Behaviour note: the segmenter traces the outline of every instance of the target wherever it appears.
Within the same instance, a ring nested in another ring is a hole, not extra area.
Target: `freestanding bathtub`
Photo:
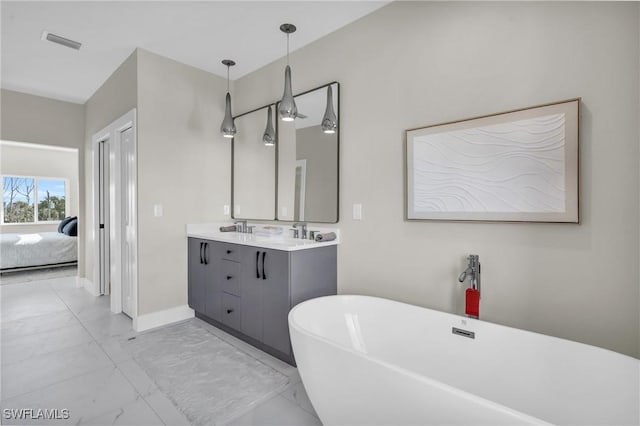
[[[295,306],[289,314],[291,340],[300,375],[314,407],[324,425],[511,425],[518,424],[627,425],[640,423],[640,361],[605,349],[374,297],[338,295],[312,299]]]

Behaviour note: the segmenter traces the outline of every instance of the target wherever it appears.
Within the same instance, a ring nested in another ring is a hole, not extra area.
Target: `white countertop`
[[[249,223],[250,226],[257,226],[255,233],[260,231],[260,226],[279,227],[283,228],[283,234],[271,236],[241,233],[237,232],[219,232],[220,226],[225,226],[232,225],[232,223],[213,223],[211,224],[191,224],[187,225],[187,236],[215,241],[286,251],[293,251],[327,246],[338,245],[340,242],[340,237],[339,230],[312,226],[308,226],[308,230],[314,230],[322,232],[335,232],[337,236],[335,240],[327,242],[317,242],[305,239],[297,239],[287,236],[290,225],[253,224]]]

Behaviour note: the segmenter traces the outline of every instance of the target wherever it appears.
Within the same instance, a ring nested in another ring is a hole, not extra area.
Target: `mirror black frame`
[[[274,179],[275,183],[274,206],[274,219],[262,219],[240,218],[235,217],[234,206],[235,206],[234,191],[235,169],[235,136],[231,142],[231,180],[230,197],[231,201],[230,210],[230,215],[231,219],[268,221],[272,220],[277,221],[277,200],[278,184],[277,186],[278,178],[278,153],[277,149],[278,145],[278,133],[277,122],[276,124],[276,143],[275,160],[274,168],[275,172]],[[243,113],[233,117],[233,119],[239,118],[272,106],[277,107],[277,103],[270,103]],[[276,122],[278,118],[277,113],[277,108],[276,110]]]
[[[337,118],[336,147],[337,176],[336,177],[336,220],[328,222],[320,221],[311,223],[339,223],[340,217],[340,142],[341,122],[340,87],[340,83],[336,81],[331,82],[294,95],[294,98],[300,96],[304,95],[329,86],[336,85],[337,89],[336,94],[336,99],[337,109],[336,114]],[[233,117],[235,119],[269,107],[274,105],[276,126],[275,127],[276,136],[275,157],[275,195],[274,193],[275,200],[274,219],[262,219],[240,218],[244,220],[292,222],[278,219],[278,208],[279,190],[278,186],[279,164],[279,134],[280,120],[278,110],[280,101],[276,101],[256,108]],[[235,217],[234,210],[234,200],[235,150],[235,136],[231,141],[231,181],[230,196],[231,200],[230,211],[230,215],[231,219],[240,219]]]
[[[336,99],[337,108],[336,117],[337,115],[336,150],[337,173],[336,182],[336,220],[328,222],[324,221],[313,221],[310,223],[339,223],[340,217],[340,138],[341,120],[340,116],[341,112],[340,97],[340,83],[336,81],[332,81],[332,82],[319,86],[298,94],[294,95],[294,98],[334,85],[337,87],[337,101]],[[291,222],[278,219],[278,196],[279,190],[278,185],[279,163],[279,150],[280,144],[276,142],[276,217],[275,221],[286,222]],[[276,136],[279,137],[279,132],[280,120],[278,114],[278,106],[280,103],[279,100],[276,104]]]

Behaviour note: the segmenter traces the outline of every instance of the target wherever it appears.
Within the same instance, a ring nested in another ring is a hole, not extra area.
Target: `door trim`
[[[99,208],[98,143],[109,140],[109,185],[110,189],[109,218],[110,225],[109,238],[111,247],[110,266],[111,278],[110,305],[112,313],[122,313],[122,262],[129,262],[133,272],[131,285],[133,298],[131,315],[135,322],[137,315],[138,306],[137,223],[137,170],[130,174],[131,180],[125,182],[122,176],[122,156],[120,134],[124,131],[131,128],[135,155],[137,156],[137,142],[136,109],[134,108],[94,135],[92,139],[93,195],[93,224],[94,266],[93,276],[94,294],[100,294],[99,260],[99,246],[98,242],[99,224],[98,218]],[[124,218],[123,204],[124,190],[125,185],[132,185],[136,190],[136,196],[134,201],[131,205],[133,220],[131,242],[133,255],[128,259],[123,258],[123,242],[125,237],[122,226]],[[133,164],[134,170],[137,165],[137,157]]]

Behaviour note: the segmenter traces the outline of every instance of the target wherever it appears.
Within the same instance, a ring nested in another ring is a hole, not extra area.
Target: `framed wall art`
[[[510,221],[521,222],[552,222],[579,223],[579,144],[580,98],[420,128],[406,130],[406,215],[409,220]]]

